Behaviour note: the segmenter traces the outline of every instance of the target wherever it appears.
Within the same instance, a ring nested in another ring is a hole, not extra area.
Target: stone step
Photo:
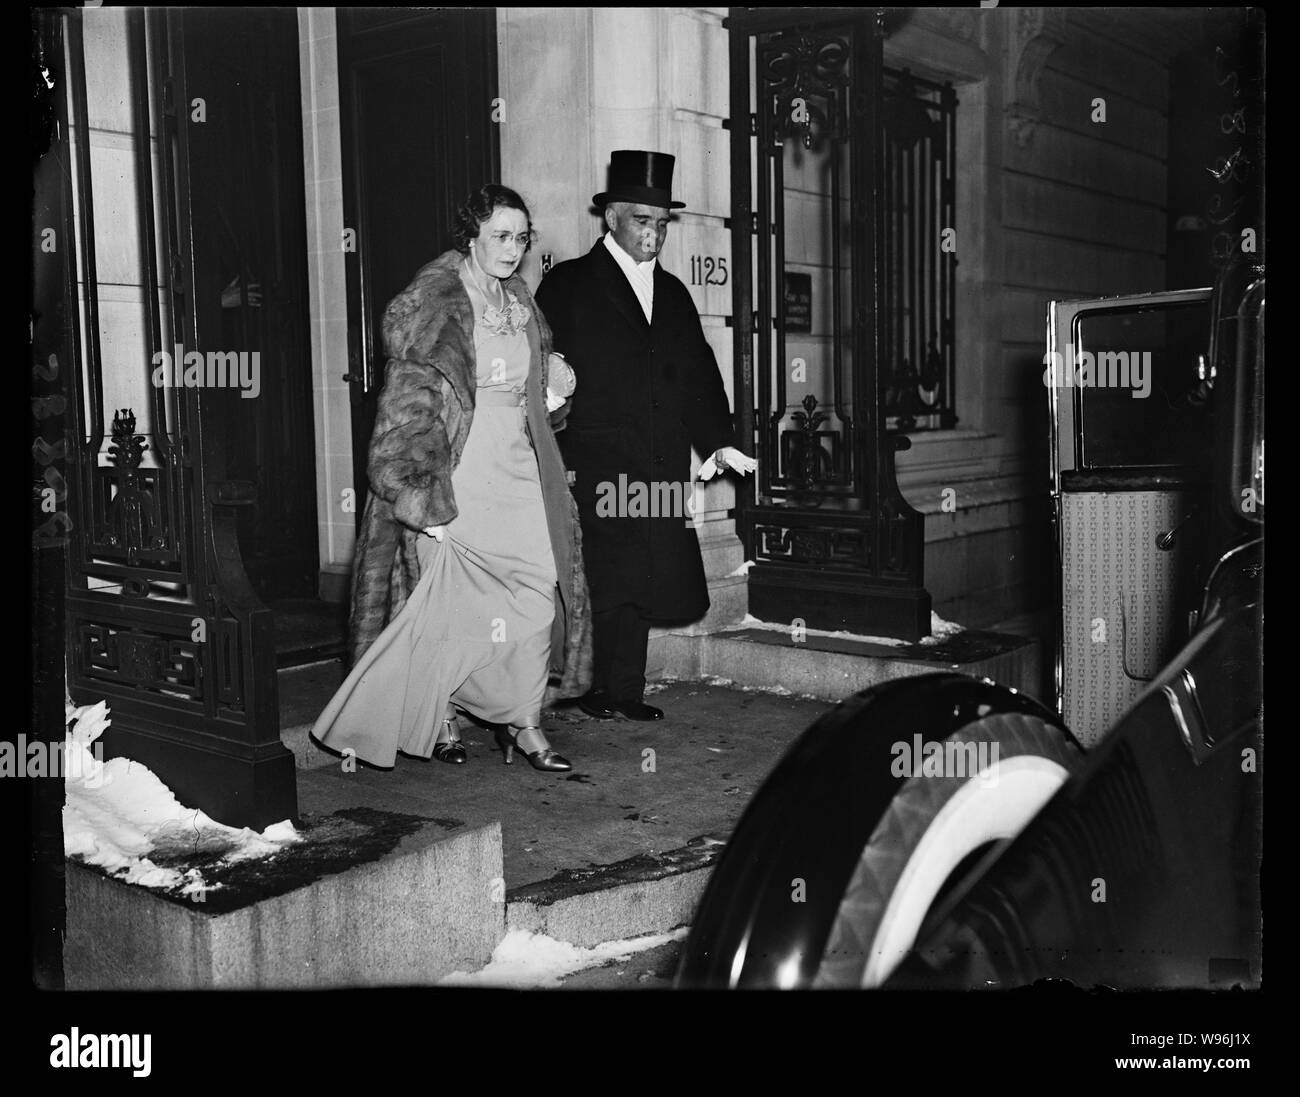
[[[725,845],[725,836],[700,836],[682,848],[659,854],[640,854],[612,864],[564,872],[550,879],[521,887],[507,893],[507,930],[540,933],[587,949],[609,940],[623,940],[647,934],[666,932],[689,923],[718,855]]]
[[[890,678],[952,668],[1034,692],[1040,645],[1027,637],[968,630],[937,644],[881,645],[854,638],[811,636],[795,644],[789,634],[752,627],[711,633],[657,632],[651,642],[651,678],[693,680],[661,687],[653,699],[669,711],[662,725],[591,721],[569,708],[547,714],[552,740],[578,764],[567,781],[499,765],[483,733],[472,731],[471,767],[443,767],[400,759],[396,771],[343,773],[338,758],[311,745],[308,724],[343,676],[339,665],[282,672],[283,738],[297,758],[303,842],[269,859],[226,866],[195,860],[209,885],[202,902],[122,883],[76,862],[67,864],[66,978],[69,989],[293,988],[434,983],[445,974],[482,968],[508,929],[531,930],[583,947],[688,925],[715,861],[746,800],[790,743],[831,702]],[[762,692],[777,683],[793,697],[742,695],[699,682],[710,677]],[[657,771],[644,771],[648,746],[658,757]]]
[[[504,933],[505,911],[500,824],[450,831],[442,822],[414,815],[351,807],[323,815],[302,814],[303,841],[270,858],[224,865],[168,861],[165,868],[200,868],[208,889],[193,897],[126,884],[80,863],[68,862],[65,880],[67,908],[64,966],[67,989],[275,989],[428,984],[456,970],[475,970],[487,962]]]
[[[499,766],[481,732],[471,731],[471,767],[432,767],[400,759],[396,771],[341,774],[337,757],[312,745],[307,722],[295,724],[281,733],[299,763],[300,800],[306,810],[337,811],[341,805],[391,809],[448,825],[472,827],[492,818],[499,852],[461,892],[506,891],[487,921],[495,938],[480,940],[478,962],[427,963],[405,976],[411,982],[431,981],[433,972],[478,969],[507,930],[528,930],[582,947],[676,929],[689,922],[742,803],[767,773],[764,758],[776,759],[828,701],[835,701],[888,678],[953,668],[1027,690],[1038,674],[1040,645],[1027,637],[969,630],[937,644],[883,645],[850,638],[811,636],[797,644],[785,633],[753,628],[734,628],[715,633],[656,632],[651,640],[650,678],[684,680],[661,688],[652,699],[670,713],[663,726],[591,721],[566,708],[547,714],[552,740],[579,763],[571,781],[534,777]],[[333,674],[298,671],[294,713],[307,714],[324,703],[341,670]],[[797,696],[754,698],[739,708],[735,691],[699,684],[701,678],[726,679],[740,687],[767,691],[776,683]],[[657,843],[662,817],[698,820],[699,829],[677,830],[676,842]],[[552,855],[540,873],[519,847],[538,834]],[[641,772],[641,758],[647,744],[658,751],[661,777]],[[431,916],[440,922],[461,916],[451,907]],[[501,868],[502,831],[511,851]],[[704,772],[717,769],[717,787]],[[713,804],[729,805],[721,819]],[[654,822],[635,821],[649,811]]]
[[[691,683],[658,689],[653,699],[668,708],[668,719],[654,724],[591,720],[570,706],[548,711],[546,724],[553,743],[575,761],[568,779],[502,765],[483,729],[464,728],[471,761],[465,767],[448,767],[400,757],[393,771],[341,770],[339,758],[310,744],[306,722],[286,728],[282,735],[299,760],[299,803],[318,812],[365,806],[437,818],[449,825],[476,826],[496,819],[503,835],[505,906],[503,930],[528,930],[582,947],[672,930],[689,923],[713,866],[749,795],[758,787],[773,762],[825,707],[822,703],[778,697],[756,699],[735,691]],[[302,717],[322,707],[342,671],[328,673],[299,670],[282,674],[282,705]],[[657,767],[645,768],[647,747],[657,756]]]
[[[1042,652],[1037,638],[969,629],[934,644],[884,645],[850,637],[810,635],[796,643],[787,632],[754,628],[736,628],[699,636],[667,631],[651,638],[647,677],[659,680],[703,678],[744,687],[768,690],[775,686],[799,696],[838,701],[886,680],[952,669],[976,677],[985,677],[1038,697],[1042,692]]]

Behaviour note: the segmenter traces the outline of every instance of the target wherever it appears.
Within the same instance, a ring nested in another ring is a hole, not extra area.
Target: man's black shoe
[[[578,707],[589,716],[598,719],[613,719],[616,714],[607,695],[600,691],[592,691],[577,700]]]
[[[662,709],[637,701],[609,701],[610,705],[614,710],[635,721],[654,721],[663,719],[664,713]]]

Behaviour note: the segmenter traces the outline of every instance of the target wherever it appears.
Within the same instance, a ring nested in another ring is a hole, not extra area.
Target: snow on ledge
[[[540,934],[517,930],[510,931],[497,946],[489,963],[476,973],[454,972],[437,981],[439,985],[522,989],[559,986],[563,979],[584,969],[629,959],[633,954],[684,938],[688,931],[685,926],[667,933],[650,935],[628,940],[604,942],[591,948],[584,948]]]
[[[909,646],[912,642],[897,638],[859,634],[843,630],[833,631],[801,627],[800,632],[804,635],[839,638],[890,646]],[[945,620],[932,611],[930,624],[931,634],[918,642],[924,645],[934,645],[964,630],[963,626]],[[762,621],[747,613],[742,621],[734,628],[751,628],[792,633],[794,625]]]
[[[92,754],[92,745],[110,723],[106,702],[76,708],[65,702],[65,722],[70,725],[65,742],[65,803],[63,814],[65,856],[103,868],[116,879],[146,887],[202,894],[207,888],[199,871],[161,867],[150,860],[150,853],[177,858],[189,854],[217,855],[222,862],[240,861],[277,852],[302,838],[288,820],[273,824],[259,834],[248,828],[231,828],[212,819],[202,811],[182,806],[168,787],[147,767],[124,757],[101,762]]]

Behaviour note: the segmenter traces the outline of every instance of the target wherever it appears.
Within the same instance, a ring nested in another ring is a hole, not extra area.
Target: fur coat
[[[388,360],[368,456],[369,492],[356,542],[350,625],[350,646],[353,665],[403,606],[421,577],[416,542],[426,527],[451,523],[458,514],[451,481],[473,423],[476,395],[476,363],[473,339],[474,310],[458,273],[463,255],[452,249],[422,268],[387,308],[381,326]],[[551,682],[546,701],[579,695],[590,687],[592,641],[591,620],[577,511],[554,435],[569,405],[548,417],[545,407],[546,364],[551,348],[551,331],[522,278],[516,273],[504,283],[533,314],[528,326],[531,366],[526,386],[526,421],[536,455],[558,581],[551,649]]]

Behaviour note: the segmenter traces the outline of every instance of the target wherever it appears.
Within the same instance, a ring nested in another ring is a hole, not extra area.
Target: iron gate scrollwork
[[[949,429],[955,425],[955,328],[956,220],[955,213],[956,95],[951,84],[940,85],[901,71],[885,68],[883,86],[883,135],[885,231],[881,242],[885,297],[880,317],[884,350],[882,388],[887,427],[900,430]]]
[[[63,186],[62,212],[64,240],[80,230],[81,331],[68,332],[67,431],[69,530],[66,631],[67,689],[77,704],[107,699],[113,722],[103,738],[106,756],[125,755],[154,769],[181,801],[229,824],[259,828],[298,815],[293,757],[280,741],[272,613],[260,602],[244,575],[236,534],[236,509],[251,500],[251,485],[225,480],[226,460],[215,429],[218,400],[201,387],[169,383],[165,370],[156,375],[154,352],[180,346],[201,353],[217,348],[216,302],[201,303],[195,292],[201,236],[194,199],[192,131],[188,123],[185,12],[162,9],[127,13],[136,194],[145,337],[151,356],[138,367],[147,374],[147,406],[115,409],[105,449],[104,360],[101,345],[93,186],[82,12],[67,15],[70,74],[60,110],[61,154],[74,168],[78,207],[74,218],[70,186]],[[79,271],[68,261],[63,285],[70,315],[76,315]],[[157,143],[163,240],[158,241],[151,131]]]
[[[923,518],[899,493],[893,455],[911,444],[904,434],[889,431],[884,397],[896,375],[882,317],[890,289],[886,231],[887,102],[883,57],[884,13],[842,10],[817,13],[735,8],[726,19],[731,38],[733,314],[740,431],[752,433],[760,467],[753,498],[738,497],[737,514],[754,567],[749,571],[750,612],[769,621],[801,620],[808,626],[917,639],[929,633],[930,600],[923,584]],[[932,383],[929,390],[951,395],[951,376],[940,370],[948,389]],[[924,381],[934,381],[935,363],[923,361]],[[950,334],[950,328],[934,333],[935,351]],[[748,114],[751,92],[758,110]]]

